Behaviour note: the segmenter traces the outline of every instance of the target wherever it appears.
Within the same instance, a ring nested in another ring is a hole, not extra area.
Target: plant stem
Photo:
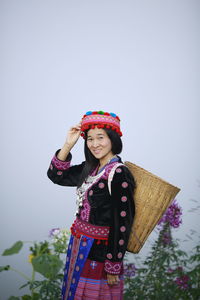
[[[33,267],[32,268],[32,275],[31,282],[32,284],[35,280],[35,271]],[[33,297],[34,292],[34,288],[31,288],[31,296]]]
[[[20,271],[14,268],[10,267],[10,271],[11,270],[17,273],[25,279],[29,281],[31,281],[31,280],[27,275]]]

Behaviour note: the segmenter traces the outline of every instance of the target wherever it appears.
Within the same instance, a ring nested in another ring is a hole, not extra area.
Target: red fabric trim
[[[109,231],[109,227],[107,226],[100,226],[94,225],[77,218],[74,222],[71,228],[72,233],[73,235],[82,234],[95,239],[107,240],[108,239]]]
[[[108,260],[106,260],[105,263],[105,271],[110,274],[119,275],[121,272],[122,262],[112,262]]]
[[[51,161],[54,166],[55,167],[60,170],[67,170],[70,166],[70,161],[62,161],[57,158],[55,154],[53,158],[52,160],[53,161]]]

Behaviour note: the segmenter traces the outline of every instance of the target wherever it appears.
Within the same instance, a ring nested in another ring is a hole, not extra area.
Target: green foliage
[[[149,254],[144,261],[137,261],[131,273],[131,268],[127,268],[130,275],[125,277],[125,291],[124,300],[200,300],[200,246],[196,246],[190,256],[180,248],[180,241],[172,238],[172,229],[169,222],[165,222],[160,231],[157,239],[152,246]],[[12,296],[7,300],[53,300],[60,299],[61,287],[63,276],[63,264],[62,255],[66,252],[69,236],[69,232],[65,229],[60,229],[56,228],[51,231],[51,240],[31,244],[30,250],[29,261],[32,266],[32,275],[29,277],[20,272],[18,273],[27,280],[19,289],[27,287],[31,293],[26,294],[21,297],[16,297]],[[24,242],[18,241],[10,248],[5,250],[3,255],[11,255],[19,252]],[[10,265],[0,266],[0,272],[11,270],[16,271]],[[36,274],[42,275],[42,279],[36,280]],[[135,264],[131,263],[130,267]]]
[[[32,296],[28,295],[25,295],[20,298],[23,300],[39,300],[40,298],[40,294],[36,293],[32,293],[34,294]]]
[[[191,288],[190,292],[193,298],[191,299],[200,299],[200,245],[199,245],[194,248],[194,254],[188,259],[188,263],[191,265],[193,265],[188,272],[188,276],[190,277],[191,283]]]
[[[4,266],[0,266],[0,272],[4,271],[8,271],[10,268],[10,266],[8,265]]]
[[[5,250],[2,255],[5,256],[11,255],[19,253],[19,252],[23,246],[23,242],[22,241],[18,241],[10,248]]]
[[[54,248],[55,253],[57,253],[61,254],[61,253],[65,254],[66,252],[66,245],[68,242],[69,237],[71,232],[66,229],[55,229],[52,233],[52,244]]]
[[[60,299],[61,291],[61,284],[60,284],[63,278],[63,275],[61,274],[55,277],[51,280],[45,280],[38,282],[38,288],[40,296],[39,300],[44,300],[48,299],[51,300]]]
[[[35,243],[34,244],[33,248],[31,245],[30,250],[32,253],[32,254],[34,257],[39,255],[47,253],[48,254],[50,254],[49,243],[47,241],[43,241],[45,242]]]
[[[9,265],[0,267],[0,272],[5,271],[11,270],[16,272],[28,281],[19,288],[22,289],[28,286],[30,293],[26,294],[20,297],[11,296],[8,300],[51,300],[60,299],[61,291],[61,286],[63,278],[63,261],[61,258],[61,254],[66,251],[69,238],[69,232],[65,229],[56,229],[56,232],[54,229],[50,242],[46,241],[37,243],[35,242],[30,248],[29,262],[31,263],[32,267],[32,273],[30,277],[27,276],[21,272],[12,268]],[[10,248],[5,250],[2,255],[10,255],[18,253],[21,249],[24,242],[18,241]],[[40,280],[36,280],[37,273],[44,277]]]
[[[42,254],[34,258],[33,257],[32,264],[35,271],[41,274],[45,277],[51,279],[55,278],[55,277],[58,273],[63,265],[63,263],[59,258],[57,255]]]
[[[125,281],[125,300],[169,300],[184,300],[193,299],[195,300],[200,299],[200,267],[199,263],[200,259],[200,247],[197,246],[193,255],[189,257],[184,251],[179,249],[178,241],[173,241],[169,224],[165,224],[159,234],[158,238],[153,245],[150,254],[142,263],[142,267],[138,268],[136,267],[136,276],[127,277]],[[167,243],[163,242],[167,232],[169,238]]]

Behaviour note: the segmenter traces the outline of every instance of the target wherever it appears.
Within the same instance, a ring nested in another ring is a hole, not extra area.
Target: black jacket
[[[106,271],[112,274],[120,274],[119,267],[117,272],[114,271],[116,264],[121,267],[121,263],[125,254],[131,229],[135,213],[135,209],[133,197],[133,194],[135,186],[134,178],[126,166],[119,166],[115,172],[111,184],[111,194],[109,193],[108,184],[108,176],[111,166],[106,166],[106,171],[103,176],[101,176],[93,186],[87,190],[87,199],[89,203],[89,215],[88,222],[95,225],[106,226],[110,227],[109,237],[107,243],[96,241],[94,242],[89,254],[89,259],[103,262],[105,261],[109,267]],[[49,168],[47,174],[49,178],[53,183],[65,186],[77,186],[79,181],[80,175],[84,167],[85,161],[78,165],[71,166],[70,163],[72,157],[70,153],[65,162],[59,160],[56,155],[52,160]],[[81,210],[79,216],[81,219]],[[119,162],[121,162],[120,156],[119,158]]]

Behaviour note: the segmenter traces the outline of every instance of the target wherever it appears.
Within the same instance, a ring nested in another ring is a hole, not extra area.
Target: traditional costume
[[[91,173],[77,190],[77,199],[78,209],[76,213],[76,218],[71,228],[71,238],[68,246],[62,291],[62,300],[93,300],[97,299],[110,300],[119,300],[123,299],[123,259],[127,246],[134,217],[135,210],[133,198],[133,193],[135,185],[134,180],[128,168],[124,166],[119,156],[115,156],[97,173],[98,167]],[[57,157],[58,150],[52,160],[48,172],[48,176],[54,183],[65,186],[77,186],[85,163],[84,161],[79,165],[71,166],[72,155],[70,153],[65,161],[61,161]],[[83,117],[81,131],[84,138],[84,131],[95,126],[102,128],[106,127],[116,131],[120,136],[122,135],[119,125],[120,120],[116,115],[102,112],[89,112]],[[119,275],[120,280],[118,284],[114,285],[108,285],[107,280],[107,273],[115,275]],[[112,180],[109,184],[109,177],[112,172]]]

